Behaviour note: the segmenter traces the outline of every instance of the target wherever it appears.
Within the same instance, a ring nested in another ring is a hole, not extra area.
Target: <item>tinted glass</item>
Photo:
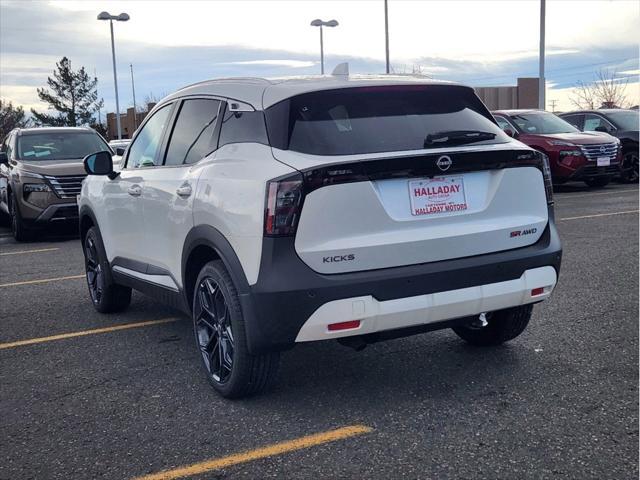
[[[108,145],[104,142],[100,136],[93,132],[71,131],[66,132],[62,131],[57,132],[51,131],[50,132],[34,133],[26,133],[19,136],[17,144],[18,158],[27,161],[54,160],[76,160],[84,158],[85,156],[98,151],[110,151]]]
[[[515,123],[522,132],[530,134],[552,134],[577,132],[580,131],[564,120],[551,113],[539,112],[529,112],[531,113],[516,114],[510,115],[510,119]]]
[[[472,90],[465,87],[409,85],[405,86],[362,87],[314,92],[297,96],[274,105],[266,110],[269,139],[272,146],[280,149],[320,155],[342,155],[424,149],[426,135],[455,130],[471,130],[494,133],[496,138],[474,144],[503,143],[511,140],[495,124],[491,115]]]
[[[204,99],[185,100],[182,105],[172,132],[165,160],[165,165],[177,165],[193,163],[201,159],[214,150],[214,133],[220,102],[216,100]]]
[[[582,128],[581,127],[581,122],[583,115],[563,115],[561,118],[572,125],[578,129]]]
[[[259,111],[245,112],[233,112],[227,111],[224,116],[220,134],[219,146],[234,143],[259,143],[267,145],[268,142],[263,112]]]
[[[633,130],[637,131],[639,128],[639,113],[636,111],[622,110],[618,112],[609,112],[607,115],[623,130]]]
[[[502,130],[513,130],[513,127],[502,117],[496,116],[495,119],[499,126]]]
[[[597,115],[591,114],[586,114],[584,124],[583,131],[595,131],[598,127],[604,128],[608,131],[610,131],[611,127],[606,120],[601,117]]]
[[[161,142],[164,129],[169,119],[169,115],[171,111],[170,104],[155,112],[153,115],[145,124],[130,147],[128,157],[127,166],[131,168],[135,168],[155,165],[158,150]]]

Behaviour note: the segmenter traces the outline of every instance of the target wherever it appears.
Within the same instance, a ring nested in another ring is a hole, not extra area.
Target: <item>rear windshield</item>
[[[90,154],[100,151],[110,151],[110,149],[100,136],[95,133],[89,132],[46,132],[41,133],[25,134],[19,136],[17,144],[18,154],[18,158],[22,160],[34,161],[47,160],[62,160],[81,159]]]
[[[463,130],[495,133],[495,138],[472,144],[505,143],[511,141],[495,123],[490,114],[472,90],[466,87],[434,85],[401,86],[362,87],[321,91],[304,94],[282,101],[266,110],[266,118],[270,144],[275,148],[317,155],[345,155],[436,148],[437,144],[424,146],[426,137],[437,133]]]

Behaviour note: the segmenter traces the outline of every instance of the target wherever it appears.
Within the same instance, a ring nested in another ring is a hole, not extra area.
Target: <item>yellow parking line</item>
[[[6,349],[29,345],[71,338],[96,334],[106,333],[129,329],[138,328],[168,323],[178,321],[178,318],[169,318],[165,319],[148,321],[118,325],[114,326],[68,333],[17,341],[6,343],[0,343],[0,349]]]
[[[203,473],[239,464],[303,449],[360,435],[371,432],[372,428],[362,425],[354,425],[278,443],[249,451],[211,460],[143,476],[137,477],[133,480],[170,480]]]
[[[3,287],[8,287],[24,285],[46,283],[56,281],[69,280],[76,279],[85,278],[85,274],[81,275],[77,275],[71,276],[59,277],[44,279],[32,280],[12,283],[0,284],[0,288]]]
[[[37,253],[55,251],[60,249],[56,247],[54,248],[45,248],[41,249],[25,250],[16,251],[12,252],[8,252],[0,253],[0,256],[16,255],[21,254]]]
[[[607,216],[627,214],[640,212],[640,210],[633,210],[629,211],[626,211],[607,213],[587,215],[571,217],[560,218],[559,221],[575,220],[580,219],[600,217]]]

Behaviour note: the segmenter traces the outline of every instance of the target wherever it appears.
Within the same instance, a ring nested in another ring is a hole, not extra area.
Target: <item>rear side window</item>
[[[444,132],[467,130],[495,133],[495,138],[473,144],[501,143],[510,142],[509,138],[496,124],[486,108],[469,87],[434,85],[405,85],[364,87],[313,92],[297,96],[279,103],[265,110],[270,143],[275,148],[319,155],[346,155],[424,149],[426,136]]]
[[[264,115],[262,111],[234,112],[227,110],[224,116],[220,133],[219,146],[235,143],[259,143],[268,145],[267,133],[266,131]]]
[[[178,165],[195,163],[204,157],[215,149],[214,140],[214,134],[220,106],[220,101],[211,99],[190,99],[183,102],[170,138],[165,160],[165,165]]]

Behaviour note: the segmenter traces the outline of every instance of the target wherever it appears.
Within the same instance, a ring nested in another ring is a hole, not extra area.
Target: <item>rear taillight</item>
[[[548,156],[542,152],[538,152],[541,158],[541,168],[543,175],[546,196],[547,202],[550,205],[554,203],[553,198],[553,187],[551,170]]]
[[[265,236],[291,236],[295,234],[301,211],[304,196],[303,191],[303,180],[301,174],[295,174],[287,177],[267,182],[266,195],[266,202],[264,232]]]

